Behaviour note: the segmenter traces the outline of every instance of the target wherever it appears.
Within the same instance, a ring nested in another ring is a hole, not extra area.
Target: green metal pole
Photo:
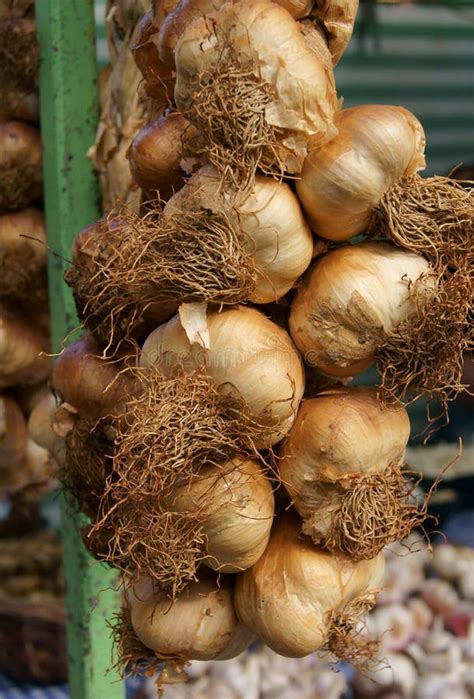
[[[63,280],[64,263],[60,256],[69,259],[73,237],[81,228],[97,219],[100,213],[97,183],[86,152],[94,140],[98,114],[98,101],[93,0],[36,0],[38,34],[41,50],[40,85],[42,138],[44,146],[45,205],[49,245],[59,256],[49,255],[49,282],[53,348],[58,351],[62,338],[78,324],[72,297]],[[110,671],[112,646],[109,629],[106,624],[118,607],[118,594],[110,589],[116,582],[116,576],[107,568],[89,556],[78,533],[86,518],[67,506],[64,498],[62,508],[62,533],[67,594],[69,678],[72,699],[122,699],[125,694],[124,683]]]

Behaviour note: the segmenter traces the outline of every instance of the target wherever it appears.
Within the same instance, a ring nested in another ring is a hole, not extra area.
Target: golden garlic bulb
[[[269,177],[257,176],[251,191],[237,203],[232,200],[232,196],[222,191],[222,182],[215,169],[206,167],[191,177],[187,184],[166,204],[163,217],[175,213],[178,226],[181,219],[180,212],[195,208],[205,211],[208,221],[212,223],[213,215],[225,210],[229,224],[235,232],[245,261],[238,261],[236,255],[234,264],[250,264],[252,281],[248,289],[240,289],[241,300],[247,299],[255,303],[269,303],[285,295],[310,264],[313,251],[313,241],[310,229],[305,221],[298,201],[288,185]],[[202,250],[198,247],[193,276],[192,261],[182,264],[182,268],[192,279],[197,273],[199,264],[202,268]],[[206,236],[206,228],[196,231],[196,242],[198,246]],[[212,277],[217,276],[219,262],[211,260],[213,266],[209,271]],[[216,301],[225,300],[224,288],[219,298],[218,288],[215,294]],[[211,291],[210,283],[205,285],[203,294]],[[223,238],[222,245],[229,250],[230,244]],[[219,265],[224,268],[227,261],[225,257]],[[235,277],[229,273],[229,279]],[[179,269],[174,273],[179,276]]]
[[[329,252],[319,259],[309,273],[304,284],[293,301],[289,323],[291,336],[306,360],[330,376],[350,376],[362,372],[374,363],[374,353],[384,340],[384,334],[395,330],[400,323],[415,310],[410,291],[410,282],[414,282],[430,272],[428,263],[422,256],[399,249],[388,243],[377,242],[371,243],[366,242],[347,246]],[[426,286],[431,283],[427,277]]]
[[[46,300],[46,263],[47,259],[46,236],[44,221],[44,215],[38,210],[28,208],[21,211],[0,215],[0,297],[9,297],[29,301],[38,289],[44,290],[41,300],[44,304]]]
[[[50,372],[51,362],[47,355],[49,351],[49,342],[47,337],[32,326],[30,322],[8,310],[0,308],[0,387],[14,386],[20,384],[36,384],[46,379]]]
[[[318,235],[331,240],[345,240],[365,231],[371,219],[373,210],[389,187],[403,177],[414,174],[425,166],[424,152],[425,140],[423,129],[416,117],[404,108],[382,105],[365,105],[340,111],[334,119],[338,134],[325,145],[312,148],[305,161],[301,176],[296,182],[298,195],[311,226]]]
[[[178,486],[167,504],[171,511],[195,513],[202,522],[208,557],[204,562],[211,568],[223,573],[234,573],[248,568],[257,561],[265,549],[268,542],[273,521],[274,509],[274,501],[271,483],[257,462],[250,460],[239,462],[228,462],[220,466],[209,467],[205,469],[189,483]]]
[[[247,627],[252,630],[275,652],[286,657],[301,657],[311,654],[331,642],[332,625],[338,614],[344,615],[348,605],[353,605],[365,598],[369,608],[371,595],[383,582],[384,559],[382,554],[372,560],[355,563],[343,554],[333,554],[315,547],[309,539],[301,536],[299,519],[292,514],[285,514],[277,520],[266,551],[255,565],[238,576],[235,591],[235,603],[238,616]]]
[[[131,610],[131,621],[134,632],[141,642],[159,657],[177,657],[181,659],[196,660],[226,659],[234,657],[244,650],[252,640],[253,634],[239,622],[234,607],[231,583],[223,579],[218,584],[216,578],[208,576],[189,584],[172,604],[168,597],[155,593],[150,579],[142,579],[127,595]]]
[[[191,312],[183,322],[184,315],[177,315],[151,333],[144,344],[140,360],[143,367],[155,366],[170,376],[182,364],[190,371],[204,365],[208,375],[222,393],[242,397],[251,416],[263,421],[269,428],[266,444],[268,446],[281,440],[291,427],[304,389],[304,372],[301,360],[285,330],[274,324],[258,311],[242,306],[234,306],[223,310],[211,309],[200,319],[200,305],[195,313]],[[191,333],[193,322],[202,322],[191,341],[184,326]],[[204,347],[198,342],[204,340]],[[180,308],[185,310],[186,304]]]
[[[251,176],[260,162],[267,171],[300,173],[310,140],[313,148],[322,144],[336,134],[332,120],[337,107],[334,83],[318,59],[307,45],[298,24],[284,8],[268,0],[240,0],[227,3],[219,10],[189,24],[177,43],[175,54],[177,77],[175,96],[177,106],[196,126],[203,139],[203,151],[224,175],[236,177],[236,172],[230,172],[231,168],[244,172],[250,168]]]
[[[406,446],[410,435],[410,422],[406,411],[401,405],[381,406],[376,388],[343,387],[330,390],[302,403],[292,430],[283,443],[278,464],[281,479],[303,521],[303,532],[311,536],[314,542],[335,549],[342,548],[357,560],[372,557],[393,540],[407,536],[415,522],[408,521],[419,512],[412,500],[400,470],[404,463]]]

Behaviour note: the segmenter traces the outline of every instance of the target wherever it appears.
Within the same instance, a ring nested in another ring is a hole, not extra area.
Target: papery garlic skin
[[[257,462],[250,460],[239,462],[231,462],[204,470],[191,482],[177,487],[169,501],[169,510],[195,512],[203,520],[203,534],[206,539],[206,550],[208,557],[202,561],[211,568],[222,573],[235,573],[247,569],[258,560],[267,546],[273,521],[274,509],[274,501],[271,483]]]
[[[333,139],[321,147],[313,148],[306,158],[300,179],[296,181],[297,192],[309,222],[315,232],[322,237],[335,241],[346,240],[365,231],[370,221],[372,211],[390,185],[405,176],[414,174],[425,166],[424,152],[425,140],[423,129],[414,115],[404,108],[381,105],[363,105],[336,113],[335,122],[338,133]]]
[[[49,376],[51,368],[51,361],[49,355],[49,340],[44,334],[36,329],[30,322],[7,310],[0,308],[0,388],[19,385],[36,384],[44,380]]]
[[[149,335],[143,346],[140,361],[141,367],[154,366],[171,376],[182,364],[190,371],[205,365],[208,374],[222,393],[233,395],[238,394],[246,403],[251,415],[261,419],[269,426],[268,445],[278,442],[289,430],[295,418],[298,405],[304,391],[304,372],[300,357],[287,333],[256,310],[242,306],[234,306],[220,311],[216,309],[208,310],[206,323],[209,336],[208,350],[196,343],[191,344],[178,314]]]
[[[216,36],[216,31],[232,45],[243,62],[255,66],[261,78],[274,88],[275,96],[265,107],[265,119],[268,124],[284,132],[279,138],[284,150],[284,167],[288,172],[299,173],[310,142],[315,145],[323,143],[334,135],[333,117],[337,106],[334,85],[328,81],[326,72],[316,57],[307,46],[297,24],[286,10],[267,0],[239,0],[238,2],[226,3],[219,11],[197,20],[188,26],[178,41],[175,54],[177,73],[175,96],[177,107],[186,115],[193,102],[196,77],[202,74],[213,74],[220,55],[222,40]]]
[[[191,204],[218,213],[224,207],[235,224],[235,228],[241,232],[243,247],[253,262],[256,272],[256,286],[247,300],[257,303],[269,303],[282,297],[288,292],[310,264],[313,252],[313,240],[311,232],[304,218],[298,201],[289,186],[269,177],[257,176],[252,189],[238,204],[233,201],[232,195],[223,191],[222,182],[217,172],[212,167],[205,167],[191,177],[187,184],[166,204],[163,217],[180,207],[184,209]]]
[[[336,65],[344,52],[351,38],[358,8],[359,0],[320,0],[315,3],[310,15],[323,25],[329,49],[331,53],[334,67]]]
[[[327,640],[331,613],[357,597],[379,587],[383,579],[384,559],[382,554],[371,560],[354,563],[345,555],[335,555],[314,546],[310,540],[300,535],[301,525],[295,516],[287,514],[279,518],[275,525],[266,551],[254,566],[238,576],[235,593],[235,602],[238,615],[245,625],[256,633],[273,651],[288,657],[303,657],[321,648]]]
[[[428,262],[420,255],[401,250],[390,244],[379,242],[364,242],[333,250],[321,257],[311,269],[293,302],[289,322],[291,336],[306,361],[331,376],[347,377],[360,373],[374,364],[374,353],[383,341],[384,333],[393,331],[415,309],[410,297],[409,284],[418,280],[425,274],[427,288],[431,287]]]
[[[159,656],[178,657],[182,659],[211,660],[221,655],[225,656],[229,649],[236,655],[243,651],[252,640],[253,635],[250,631],[244,630],[236,615],[233,602],[231,586],[222,580],[219,587],[215,578],[203,578],[197,582],[191,583],[185,588],[174,603],[164,596],[154,593],[150,584],[146,584],[146,579],[135,592],[129,591],[128,598],[131,609],[131,618],[132,626],[137,636],[144,645]]]
[[[280,477],[297,510],[305,522],[305,533],[310,534],[313,528],[322,534],[330,526],[333,512],[327,505],[327,495],[323,488],[324,484],[344,483],[348,478],[384,472],[389,466],[403,465],[406,445],[410,434],[410,423],[406,410],[400,406],[381,407],[375,388],[345,387],[327,391],[302,403],[291,431],[282,446],[278,463]],[[340,494],[334,494],[333,510],[338,508]]]

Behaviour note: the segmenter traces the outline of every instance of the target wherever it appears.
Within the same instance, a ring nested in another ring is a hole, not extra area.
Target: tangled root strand
[[[430,424],[440,419],[447,418],[448,402],[454,400],[466,386],[462,383],[463,355],[474,348],[474,332],[471,320],[471,309],[473,285],[472,271],[460,269],[450,274],[439,274],[434,281],[434,286],[427,285],[424,277],[411,284],[411,300],[416,309],[392,332],[386,333],[383,341],[376,352],[376,359],[381,378],[379,394],[382,403],[387,404],[400,400],[410,403],[423,396],[428,399],[428,415]],[[441,405],[441,413],[434,418],[430,416],[429,405],[433,400]]]
[[[256,172],[260,170],[266,174],[281,177],[285,169],[284,161],[285,149],[279,142],[281,130],[269,124],[266,118],[266,108],[275,98],[274,89],[257,73],[255,63],[242,57],[232,44],[222,39],[222,47],[217,60],[210,70],[199,74],[193,86],[192,102],[186,112],[187,118],[197,127],[199,135],[191,145],[193,152],[204,156],[217,170],[226,185],[245,192],[252,186]]]
[[[369,229],[373,235],[389,239],[397,245],[424,256],[437,268],[449,267],[470,269],[474,262],[474,190],[451,178],[439,176],[424,178],[416,174],[401,179],[388,189],[375,209]]]
[[[340,660],[348,662],[362,670],[371,667],[375,662],[379,645],[378,641],[365,638],[362,634],[363,617],[373,608],[379,590],[373,589],[363,594],[337,608],[330,613],[328,619],[329,629],[328,638],[324,649],[332,653]]]
[[[320,506],[323,513],[332,508],[327,531],[318,530],[318,512],[303,525],[303,532],[312,536],[313,540],[331,551],[344,551],[355,561],[372,559],[387,545],[395,541],[405,539],[414,528],[422,525],[427,518],[429,496],[426,496],[421,504],[416,501],[414,493],[422,478],[405,478],[399,465],[392,465],[382,472],[357,476],[334,483],[321,483],[321,489],[324,494]]]

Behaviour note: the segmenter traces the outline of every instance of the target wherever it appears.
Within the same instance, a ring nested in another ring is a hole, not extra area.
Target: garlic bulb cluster
[[[354,562],[348,557],[342,554],[335,555],[314,546],[311,541],[300,536],[300,524],[294,516],[288,515],[278,517],[266,551],[254,566],[237,577],[235,600],[238,616],[248,628],[252,630],[274,651],[287,657],[302,657],[331,644],[332,627],[338,614],[344,615],[350,605],[355,605],[358,599],[367,598],[367,611],[375,600],[375,591],[380,587],[383,577],[384,563],[383,554],[369,561]]]
[[[310,141],[313,147],[328,140],[336,133],[333,122],[336,105],[335,89],[324,68],[306,43],[297,23],[285,9],[268,0],[240,0],[223,5],[221,9],[191,23],[181,35],[175,49],[177,75],[175,97],[177,106],[196,126],[202,138],[202,150],[221,173],[229,174],[232,167],[248,180],[248,171],[260,165],[270,172],[300,172]]]
[[[312,537],[314,542],[334,550],[342,549],[351,555],[354,560],[372,558],[388,544],[408,535],[413,527],[419,525],[427,514],[414,503],[412,495],[413,485],[406,481],[401,472],[410,431],[410,425],[407,412],[401,405],[381,406],[376,388],[334,388],[302,403],[295,424],[282,446],[278,466],[281,480],[303,520],[303,532]]]
[[[194,513],[203,523],[202,531],[205,538],[208,557],[203,560],[206,565],[222,573],[235,573],[250,567],[258,560],[267,546],[273,521],[274,509],[274,502],[271,484],[258,462],[250,460],[239,462],[228,462],[222,465],[203,469],[200,474],[189,482],[176,487],[167,504],[170,511]]]
[[[293,303],[289,323],[292,338],[307,361],[331,376],[350,376],[362,372],[374,363],[377,349],[384,341],[384,334],[392,332],[416,309],[410,297],[410,285],[430,273],[428,262],[421,256],[400,250],[386,243],[357,243],[331,251],[318,260],[310,272],[303,287],[299,291]],[[427,277],[426,286],[431,282]]]
[[[177,315],[154,331],[145,341],[140,360],[142,367],[156,367],[169,376],[183,365],[188,373],[203,366],[210,379],[224,395],[241,398],[249,415],[261,421],[269,428],[264,441],[259,447],[269,446],[278,442],[289,430],[295,418],[298,405],[304,391],[304,373],[300,358],[286,332],[256,310],[242,306],[236,306],[223,310],[211,309],[201,315],[201,307],[192,308],[187,316]],[[202,326],[195,330],[195,324],[200,321]],[[190,334],[193,324],[196,335]]]
[[[370,223],[373,210],[389,186],[405,176],[412,175],[425,166],[424,154],[425,139],[422,127],[417,118],[404,108],[381,105],[363,105],[338,112],[335,118],[337,135],[324,146],[312,149],[306,158],[300,179],[296,183],[298,195],[313,230],[323,237],[332,240],[345,240],[365,231]]]
[[[150,579],[143,579],[128,591],[127,596],[131,611],[131,625],[137,637],[146,648],[150,650],[150,655],[165,659],[175,658],[184,661],[192,659],[203,660],[232,658],[239,654],[249,645],[254,635],[239,622],[234,607],[232,585],[223,580],[218,584],[214,577],[201,576],[198,582],[190,583],[172,605],[167,597],[155,593]]]

